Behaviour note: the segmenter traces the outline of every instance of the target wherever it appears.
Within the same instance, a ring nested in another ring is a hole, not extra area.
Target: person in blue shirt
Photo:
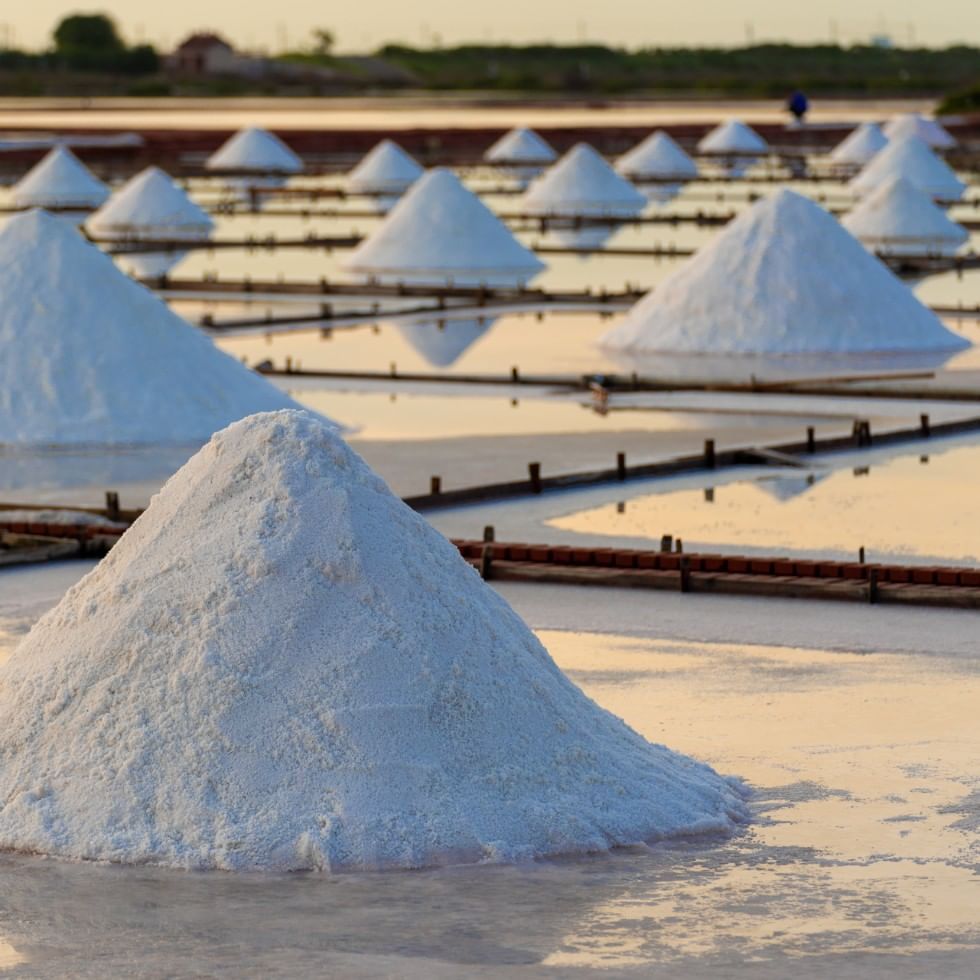
[[[787,100],[786,107],[795,118],[798,124],[802,122],[809,108],[808,100],[803,92],[797,90],[792,93]]]

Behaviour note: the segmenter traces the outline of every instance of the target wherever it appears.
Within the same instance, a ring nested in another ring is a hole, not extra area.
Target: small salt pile
[[[438,533],[401,501],[335,433],[305,412],[255,415],[219,433],[171,479],[108,556],[39,621],[0,671],[0,848],[69,858],[234,871],[344,870],[410,868],[462,862],[498,862],[591,851],[694,833],[731,831],[746,814],[741,791],[705,765],[648,742],[587,697],[560,671],[527,626]]]
[[[237,132],[205,161],[205,169],[232,172],[286,175],[296,174],[303,170],[303,161],[283,141],[273,134],[261,128],[252,127]]]
[[[504,170],[507,175],[515,178],[520,186],[524,187],[541,172],[544,167],[552,163],[558,158],[553,148],[534,130],[526,128],[515,128],[503,135],[488,148],[484,155],[484,160]]]
[[[879,254],[892,255],[912,254],[953,255],[969,238],[968,231],[950,218],[929,196],[903,177],[894,177],[870,193],[842,221],[843,226],[869,249]]]
[[[393,140],[385,139],[372,148],[350,172],[347,181],[351,193],[372,195],[379,211],[386,212],[424,173],[423,168]]]
[[[829,160],[837,167],[843,170],[848,170],[864,167],[889,141],[877,124],[872,122],[864,122],[858,126],[840,143],[829,153]]]
[[[703,137],[696,148],[701,155],[715,158],[724,171],[733,177],[740,177],[762,157],[768,154],[769,148],[765,140],[753,129],[737,119],[730,119],[718,125]]]
[[[214,226],[212,218],[201,208],[158,167],[150,167],[134,177],[113,194],[108,201],[85,222],[85,229],[96,239],[133,242],[158,240],[195,242],[208,240]],[[124,253],[119,256],[121,264],[138,277],[154,277],[166,274],[184,258],[187,252],[173,248],[160,252],[138,252]]]
[[[657,130],[617,160],[615,170],[636,183],[649,182],[642,189],[648,199],[664,202],[668,201],[678,194],[686,181],[697,179],[698,173],[697,164],[665,131]]]
[[[911,290],[843,228],[836,219],[811,200],[784,188],[755,204],[633,307],[627,317],[600,337],[600,346],[629,353],[662,352],[713,354],[793,354],[956,350],[969,344],[950,331],[915,296]]]
[[[70,223],[38,210],[12,217],[0,231],[0,394],[0,443],[37,445],[199,443],[223,426],[252,412],[295,406],[282,392],[217,349],[205,335],[179,318],[159,298],[124,275],[107,256],[85,241]]]
[[[943,201],[957,201],[963,196],[966,186],[945,162],[934,153],[924,141],[912,134],[891,140],[850,183],[850,187],[861,196],[866,195],[895,177],[903,177],[933,198]]]
[[[529,214],[572,218],[579,217],[633,217],[641,213],[647,203],[645,197],[629,181],[619,174],[588,144],[580,143],[575,146],[531,185],[524,198],[523,210]],[[571,246],[598,247],[611,235],[616,225],[590,223],[579,228],[557,228],[552,232],[555,238]]]
[[[100,206],[108,197],[110,192],[107,186],[90,172],[66,146],[55,146],[11,190],[11,200],[15,207],[22,208],[36,207],[83,212],[90,211]]]
[[[934,119],[928,119],[917,113],[909,113],[894,116],[884,125],[884,135],[890,140],[899,139],[909,135],[917,136],[933,149],[944,150],[951,149],[956,146],[956,141],[948,131]]]

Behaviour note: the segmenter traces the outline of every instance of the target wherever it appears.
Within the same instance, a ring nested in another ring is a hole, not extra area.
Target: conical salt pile
[[[952,255],[968,240],[969,234],[963,227],[951,219],[942,208],[935,204],[930,196],[917,188],[905,178],[896,177],[881,185],[864,199],[842,221],[843,226],[871,250],[883,254],[921,254]]]
[[[529,281],[545,266],[531,251],[524,247],[494,214],[448,170],[437,167],[419,180],[391,211],[381,226],[353,251],[345,266],[349,271],[391,280],[439,283],[451,280],[458,285],[515,285]]]
[[[454,547],[400,501],[341,439],[305,412],[279,412],[251,417],[221,432],[171,479],[107,558],[43,617],[0,671],[0,848],[75,858],[228,870],[375,869],[532,858],[541,855],[588,851],[692,832],[730,830],[745,811],[739,792],[708,767],[646,741],[582,694],[560,671],[525,624],[464,562]]]
[[[55,146],[11,190],[11,201],[18,208],[42,207],[47,208],[89,210],[99,207],[109,196],[109,188],[88,170],[66,146]]]
[[[110,259],[84,240],[69,222],[37,210],[10,218],[0,235],[0,443],[46,445],[176,443],[200,442],[230,422],[253,412],[296,405],[275,387],[217,349],[205,335],[176,316],[161,300],[118,270]]]
[[[764,154],[768,152],[768,144],[755,130],[737,119],[730,119],[718,125],[703,137],[698,144],[698,151],[703,154]]]
[[[945,328],[908,288],[817,204],[789,190],[780,190],[749,208],[706,246],[635,305],[625,319],[600,337],[600,346],[627,352],[672,352],[724,354],[793,354],[953,350],[969,344]]]
[[[532,214],[574,216],[578,215],[631,216],[642,210],[646,203],[642,194],[627,180],[619,174],[588,144],[578,143],[530,187],[524,199],[524,210]]]
[[[884,135],[890,140],[899,139],[909,135],[917,136],[933,149],[946,150],[956,146],[956,141],[948,131],[939,123],[935,120],[926,118],[917,113],[909,113],[892,117],[884,126]]]
[[[263,129],[252,127],[237,132],[206,160],[206,169],[217,170],[264,173],[293,174],[303,171],[303,161],[277,136]]]
[[[616,161],[615,169],[629,179],[637,181],[657,181],[642,188],[648,198],[660,201],[671,200],[682,188],[684,182],[698,178],[698,169],[696,163],[665,131],[657,130]]]
[[[845,139],[835,147],[829,155],[830,161],[841,167],[864,167],[889,141],[876,123],[865,122],[856,127]]]
[[[85,228],[95,239],[127,241],[151,240],[185,241],[189,242],[207,240],[215,224],[210,216],[201,208],[158,167],[149,167],[131,179],[85,222]],[[152,276],[164,274],[181,260],[186,253],[172,249],[156,253],[135,252],[121,255],[122,262],[137,275]]]
[[[936,156],[926,143],[914,135],[891,140],[850,183],[851,188],[860,195],[865,195],[895,177],[904,177],[921,190],[938,200],[947,201],[959,200],[966,186],[943,160]]]
[[[501,164],[549,164],[558,157],[554,150],[535,130],[525,128],[515,128],[500,137],[484,154],[484,160],[490,163]]]
[[[348,185],[351,191],[359,193],[391,193],[399,195],[405,191],[424,174],[424,169],[394,141],[386,138],[372,148],[351,171],[348,176]]]

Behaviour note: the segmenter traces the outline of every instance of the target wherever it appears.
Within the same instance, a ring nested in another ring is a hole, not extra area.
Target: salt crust
[[[112,552],[36,625],[0,671],[0,847],[71,858],[227,870],[333,870],[419,867],[451,862],[506,861],[609,848],[683,834],[729,831],[746,813],[740,790],[708,767],[643,739],[572,685],[512,609],[462,560],[455,548],[402,502],[332,430],[305,412],[254,415],[218,434],[169,481]]]
[[[11,190],[11,200],[16,207],[38,207],[91,209],[99,206],[110,196],[109,188],[92,174],[66,146],[55,146]]]

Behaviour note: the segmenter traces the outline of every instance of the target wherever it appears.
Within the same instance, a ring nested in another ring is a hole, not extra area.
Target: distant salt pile
[[[628,218],[638,215],[646,205],[646,199],[628,180],[619,174],[589,145],[580,142],[531,185],[524,198],[523,210],[531,214],[572,218],[579,217],[615,217]],[[606,240],[615,228],[615,224],[588,223],[579,228],[556,228],[553,233],[555,238],[570,245],[598,247]]]
[[[150,167],[134,177],[112,195],[110,199],[85,222],[85,228],[94,238],[122,242],[133,242],[165,240],[169,242],[198,242],[209,239],[214,223],[210,216],[201,208],[158,167]],[[148,277],[164,275],[183,259],[186,253],[176,246],[159,252],[133,252],[120,254],[120,262],[137,276]]]
[[[0,443],[41,445],[199,443],[230,422],[257,411],[296,405],[270,383],[218,350],[205,335],[176,316],[161,300],[118,270],[110,259],[84,240],[70,223],[42,212],[34,211],[10,218],[0,232]]]
[[[394,141],[386,139],[375,145],[349,173],[347,183],[350,191],[359,194],[375,195],[375,202],[379,210],[388,211],[403,193],[423,175],[424,169]]]
[[[649,182],[642,189],[649,199],[664,202],[676,196],[683,187],[684,182],[696,179],[698,175],[697,163],[664,131],[657,130],[616,161],[615,169],[629,179],[638,182]]]
[[[870,122],[865,122],[856,127],[842,142],[837,145],[829,155],[829,160],[838,167],[848,170],[863,167],[887,144],[888,140],[877,124]]]
[[[283,141],[273,134],[263,129],[252,127],[237,132],[206,160],[206,169],[232,172],[289,175],[303,171],[303,161]]]
[[[950,149],[956,146],[956,141],[948,131],[936,120],[927,118],[915,113],[909,113],[892,117],[884,126],[884,135],[890,140],[900,139],[910,135],[917,136],[933,149],[942,150]]]
[[[419,180],[390,212],[381,226],[353,251],[345,266],[349,271],[390,281],[437,283],[453,282],[458,285],[488,285],[513,286],[530,281],[545,265],[517,240],[508,228],[450,171],[437,167]]]
[[[699,153],[705,156],[714,158],[730,176],[737,177],[742,175],[755,163],[769,152],[768,144],[756,131],[739,120],[731,119],[718,125],[702,138],[697,147]]]
[[[526,128],[515,128],[506,133],[493,143],[484,155],[484,160],[504,169],[508,175],[513,177],[524,187],[547,166],[557,159],[557,155],[553,148],[534,130]]]
[[[908,288],[817,204],[789,190],[780,190],[749,208],[706,246],[635,305],[626,318],[599,338],[602,347],[631,353],[660,352],[720,354],[795,354],[955,350],[969,344],[948,330]]]
[[[75,211],[90,211],[100,206],[108,197],[110,192],[107,186],[90,172],[66,146],[55,146],[12,189],[11,200],[15,207],[22,208],[36,207]]]
[[[896,177],[902,177],[937,200],[954,201],[961,199],[966,186],[943,160],[936,156],[926,143],[914,135],[892,139],[850,183],[851,188],[860,195],[865,195]]]
[[[891,255],[914,254],[952,255],[970,238],[967,230],[951,219],[942,208],[935,204],[931,197],[902,177],[896,177],[881,185],[860,202],[856,208],[843,219],[842,224],[869,249],[878,253]]]
[[[455,548],[398,499],[338,436],[305,412],[254,415],[220,433],[172,478],[110,554],[38,622],[0,672],[0,848],[79,859],[240,871],[387,869],[465,862],[506,861],[608,848],[689,833],[729,831],[746,813],[740,792],[707,766],[646,741],[572,685],[519,617],[462,559]]]

